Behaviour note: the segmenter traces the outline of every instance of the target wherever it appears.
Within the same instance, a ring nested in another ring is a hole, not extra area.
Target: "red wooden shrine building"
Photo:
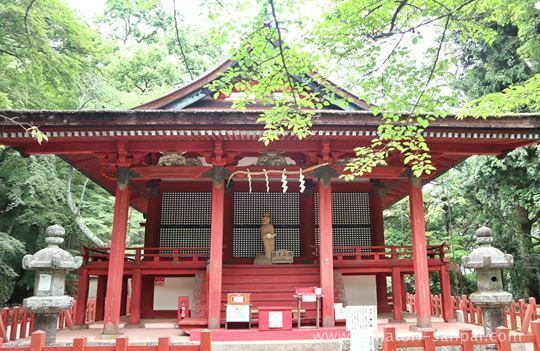
[[[117,334],[130,280],[131,307],[128,323],[139,324],[142,318],[175,318],[177,296],[190,296],[191,316],[184,323],[218,328],[224,322],[224,305],[227,292],[250,292],[254,306],[295,306],[294,292],[296,287],[321,286],[323,295],[322,314],[324,326],[334,326],[334,303],[355,304],[376,304],[381,312],[392,312],[393,320],[401,320],[404,307],[404,275],[413,274],[415,279],[417,327],[429,327],[431,323],[429,275],[439,275],[446,322],[455,319],[450,296],[449,262],[445,255],[445,246],[430,246],[426,244],[422,186],[471,155],[502,155],[515,148],[535,142],[540,138],[540,121],[536,115],[483,120],[449,118],[433,122],[425,132],[437,171],[422,179],[414,178],[396,154],[385,167],[378,167],[364,177],[350,182],[341,181],[338,176],[347,159],[354,156],[353,148],[370,144],[380,120],[370,113],[365,102],[336,87],[337,93],[349,99],[348,107],[332,106],[315,114],[312,135],[303,140],[288,135],[266,147],[258,141],[264,127],[256,122],[262,105],[243,113],[230,108],[236,93],[214,100],[205,85],[236,63],[227,61],[206,75],[165,96],[129,111],[0,111],[4,115],[35,125],[48,134],[49,141],[40,146],[15,125],[0,121],[0,144],[18,148],[23,155],[56,154],[116,196],[110,249],[82,248],[85,261],[79,272],[77,324],[83,324],[90,276],[97,276],[97,318],[104,320],[104,333]],[[409,195],[412,238],[412,247],[385,246],[383,210]],[[261,215],[271,213],[276,232],[276,249],[291,250],[295,256],[292,264],[263,266],[253,265],[254,255],[263,251],[259,230]],[[144,248],[125,248],[129,205],[143,212],[146,218]],[[305,184],[299,182],[299,175],[287,175],[286,192],[280,174],[259,175],[263,170],[294,171],[324,164],[313,172],[304,172]],[[248,171],[254,175],[242,174],[229,182],[229,175],[237,170]],[[314,309],[306,305],[305,318],[314,318]],[[323,84],[312,80],[313,90]],[[167,163],[167,157],[183,163]],[[390,304],[387,294],[390,285],[392,291]]]

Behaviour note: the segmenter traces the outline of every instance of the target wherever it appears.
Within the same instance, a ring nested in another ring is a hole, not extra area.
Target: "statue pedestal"
[[[260,253],[258,254],[257,254],[254,261],[254,265],[270,265],[272,264],[271,259],[267,258],[264,254]]]

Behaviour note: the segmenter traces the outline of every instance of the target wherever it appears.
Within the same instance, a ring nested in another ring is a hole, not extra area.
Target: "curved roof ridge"
[[[132,108],[132,110],[162,109],[168,105],[194,91],[201,88],[224,72],[229,68],[236,64],[236,60],[232,60],[228,58],[202,73],[192,81],[180,87],[165,95],[145,103]]]

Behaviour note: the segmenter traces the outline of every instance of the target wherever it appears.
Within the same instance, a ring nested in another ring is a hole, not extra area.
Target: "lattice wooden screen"
[[[239,192],[235,192],[234,197],[234,218],[233,241],[233,257],[255,257],[257,253],[262,253],[264,250],[260,236],[260,225],[262,216],[265,212],[269,212],[272,217],[272,222],[277,232],[276,243],[276,250],[285,249],[293,251],[295,257],[300,257],[300,234],[299,221],[300,217],[299,206],[299,202],[300,198],[298,193],[293,193]]]
[[[207,192],[164,192],[162,198],[160,236],[160,247],[195,247],[208,248],[210,245],[211,202],[211,193]]]
[[[333,232],[333,246],[371,246],[371,229],[370,218],[369,193],[332,193],[332,210]],[[317,252],[319,244],[319,220],[318,216],[319,206],[319,198],[318,193],[315,193],[315,223]]]

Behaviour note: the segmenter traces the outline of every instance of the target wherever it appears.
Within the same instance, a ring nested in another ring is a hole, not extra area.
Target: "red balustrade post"
[[[0,317],[0,336],[4,341],[8,341],[8,338],[6,329],[7,323],[6,324],[7,318],[5,317],[6,315],[6,308],[2,309]]]
[[[402,293],[401,288],[402,290],[401,279],[401,272],[397,267],[393,267],[392,272],[392,290],[393,312],[393,316],[392,323],[399,322],[404,322],[402,313],[403,309]]]
[[[442,265],[439,272],[440,277],[441,295],[443,311],[442,312],[443,318],[445,322],[455,322],[456,319],[453,304],[450,285],[450,274],[448,270],[446,265]]]
[[[396,333],[395,328],[387,327],[385,327],[383,333],[383,338],[382,351],[395,351],[397,350],[396,339]]]
[[[430,298],[429,273],[427,255],[427,247],[425,231],[424,210],[423,204],[422,185],[420,179],[413,177],[410,182],[409,196],[410,204],[411,221],[413,252],[413,266],[415,278],[416,312],[417,320],[416,327],[421,328],[430,328],[432,324],[429,304]]]
[[[407,292],[406,287],[405,279],[405,275],[402,273],[400,277],[400,281],[402,294],[402,301],[406,301]],[[406,303],[404,303],[401,310],[406,311]]]
[[[511,347],[509,329],[504,327],[497,327],[495,331],[495,333],[497,340],[497,350],[500,351],[511,351]]]
[[[534,337],[534,351],[540,351],[540,320],[536,320],[531,323],[531,331]]]
[[[116,338],[115,351],[127,351],[129,343],[129,341],[127,337],[118,337]]]
[[[434,332],[435,331],[423,331],[422,333],[422,337],[423,347],[424,351],[435,351]]]
[[[44,331],[40,330],[32,333],[31,336],[30,342],[29,351],[40,351],[44,349],[46,340],[46,334]]]
[[[20,334],[20,338],[26,338],[28,334],[28,316],[29,312],[28,309],[24,308],[22,311],[21,324]]]
[[[140,323],[141,305],[142,278],[141,269],[137,268],[133,269],[131,283],[131,298],[130,319],[129,323],[133,325],[137,325]]]
[[[159,339],[158,337],[158,342],[157,351],[169,351],[170,347],[170,338],[168,337],[160,337]]]
[[[104,317],[104,308],[105,300],[107,285],[107,276],[102,275],[97,278],[96,300],[95,313],[95,321],[102,321]]]
[[[472,341],[473,336],[472,331],[473,330],[460,330],[459,333],[459,337],[461,345],[461,351],[474,351],[474,345]]]
[[[84,325],[87,322],[85,321],[87,304],[89,284],[89,276],[87,268],[83,267],[79,269],[79,276],[77,293],[75,311],[75,325],[80,326]]]
[[[200,341],[199,350],[202,351],[210,351],[212,350],[211,343],[211,333],[210,331],[205,329],[206,330],[202,330],[200,336]]]
[[[129,314],[128,307],[128,277],[123,275],[122,282],[121,301],[120,316],[125,316]]]
[[[82,338],[74,338],[73,341],[73,351],[85,351],[85,350],[87,342],[86,336]]]
[[[17,339],[17,333],[19,321],[18,322],[19,312],[19,308],[20,307],[16,306],[12,309],[11,313],[12,315],[11,325],[10,336],[10,341],[13,341]]]
[[[212,206],[211,229],[210,257],[209,270],[209,284],[208,307],[208,327],[212,329],[220,328],[221,322],[221,302],[222,280],[223,243],[224,214],[225,188],[224,180],[215,179],[212,183]]]
[[[112,335],[118,334],[121,307],[125,252],[130,193],[129,188],[129,169],[119,169],[117,173],[117,179],[113,220],[111,245],[110,250],[108,269],[108,281],[105,301],[103,334]]]
[[[320,246],[319,250],[320,270],[320,280],[323,295],[322,304],[323,327],[329,327],[334,326],[334,285],[333,262],[333,238],[332,215],[332,191],[330,177],[322,177],[326,179],[320,179],[318,184],[319,200],[319,224]]]

